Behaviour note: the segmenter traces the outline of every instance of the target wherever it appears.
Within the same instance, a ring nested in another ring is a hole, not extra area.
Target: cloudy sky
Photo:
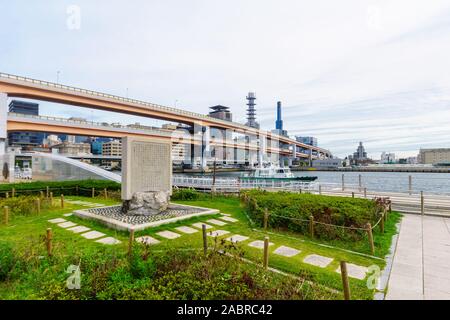
[[[130,97],[204,113],[211,105],[221,104],[231,107],[235,121],[245,122],[245,97],[248,91],[256,91],[258,118],[262,127],[269,130],[274,127],[276,102],[282,100],[285,127],[291,135],[312,135],[318,137],[320,146],[330,149],[336,156],[345,156],[354,151],[361,140],[370,156],[378,159],[382,151],[390,151],[402,156],[416,155],[420,147],[450,147],[450,2],[446,0],[318,0],[314,1],[292,0],[213,0],[53,1],[16,1],[0,1],[0,71],[56,82],[58,70],[61,83]],[[42,103],[41,113],[60,116],[80,116],[99,121],[113,121],[161,124],[155,120],[145,120],[71,107]]]

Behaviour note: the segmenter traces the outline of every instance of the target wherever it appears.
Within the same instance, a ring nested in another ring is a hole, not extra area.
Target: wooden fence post
[[[355,196],[355,194],[356,193],[352,192],[352,198],[356,197]]]
[[[266,207],[264,210],[264,215],[263,226],[265,231],[267,230],[268,222],[268,217],[269,215],[268,210]]]
[[[92,198],[96,197],[95,196],[95,188],[92,188],[92,192],[91,190],[92,194]]]
[[[340,261],[340,265],[342,281],[343,285],[344,297],[345,300],[350,300],[350,289],[348,275],[347,270],[347,266],[345,261]]]
[[[342,191],[346,190],[345,189],[345,178],[343,173],[342,175]]]
[[[107,188],[104,188],[104,195],[105,199],[108,199],[108,193]]]
[[[367,198],[367,189],[365,186],[364,191],[364,198]]]
[[[53,192],[50,192],[50,204],[52,207],[53,203]]]
[[[263,265],[264,269],[268,270],[269,253],[269,237],[266,236],[264,239],[264,248]]]
[[[76,185],[76,195],[79,196],[79,187],[80,186]]]
[[[50,194],[49,188],[50,187],[46,186],[46,198],[49,198]]]
[[[359,192],[361,192],[362,186],[362,177],[360,173],[359,175]]]
[[[312,215],[311,214],[309,224],[310,234],[311,238],[314,238],[314,216]]]
[[[47,252],[48,256],[52,256],[52,239],[53,237],[52,233],[52,229],[48,227],[46,235],[46,240]]]
[[[202,224],[202,233],[203,243],[203,247],[204,255],[208,254],[207,253],[208,247],[207,240],[207,236],[206,225],[204,224]]]
[[[7,225],[8,225],[9,221],[9,208],[10,207],[6,206],[4,208],[4,224]]]
[[[135,238],[134,229],[131,229],[129,235],[128,252],[128,256],[131,257],[133,248],[133,246]]]
[[[6,192],[5,197],[8,198],[9,198],[9,192]]]
[[[40,199],[43,199],[44,197],[44,193],[41,189],[40,194]]]
[[[424,215],[424,195],[422,190],[420,194],[421,208],[421,214]]]
[[[61,208],[64,208],[64,196],[65,195],[61,194]]]
[[[36,213],[39,214],[40,214],[41,210],[41,205],[39,197],[38,199],[35,199]]]
[[[368,237],[371,253],[373,256],[375,252],[373,236],[371,224],[369,223],[368,222],[366,226],[367,230]]]
[[[385,221],[386,211],[385,209],[381,217],[380,222],[380,229],[381,233],[384,233],[385,229]]]
[[[15,196],[15,188],[12,188],[12,192],[11,192],[13,199]]]

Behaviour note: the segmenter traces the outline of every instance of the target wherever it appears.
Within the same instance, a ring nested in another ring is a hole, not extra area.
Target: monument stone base
[[[134,193],[131,200],[124,200],[122,207],[122,213],[126,215],[143,215],[145,216],[158,214],[168,209],[170,197],[170,193],[165,191],[157,191],[155,192],[138,192]]]

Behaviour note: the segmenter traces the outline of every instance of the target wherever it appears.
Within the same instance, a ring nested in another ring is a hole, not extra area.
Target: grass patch
[[[139,264],[132,268],[127,257],[128,233],[111,230],[101,224],[71,216],[63,219],[83,225],[119,239],[122,243],[112,246],[103,245],[49,223],[48,220],[85,207],[67,202],[64,209],[56,207],[43,210],[40,215],[14,216],[8,226],[0,225],[0,242],[13,248],[15,265],[4,281],[0,280],[0,299],[196,299],[341,299],[341,279],[336,270],[340,260],[364,266],[377,265],[383,268],[384,260],[347,251],[348,246],[330,248],[322,245],[335,243],[311,239],[288,231],[272,230],[268,234],[250,224],[245,210],[238,198],[202,196],[199,200],[176,201],[183,204],[212,208],[231,215],[240,221],[215,228],[229,231],[229,234],[218,239],[207,237],[212,254],[205,259],[201,253],[202,243],[201,230],[193,234],[183,234],[174,228],[182,225],[188,226],[194,223],[220,217],[220,215],[201,216],[137,232],[135,236],[150,235],[162,242],[147,248],[138,244],[134,245],[141,257],[146,255],[151,261],[147,267]],[[274,244],[270,249],[269,266],[299,277],[294,282],[291,278],[262,271],[262,250],[247,246],[250,241],[261,240],[267,235]],[[68,275],[65,271],[69,265],[81,263],[82,290],[66,290],[65,285]],[[382,256],[382,248],[388,247],[398,214],[393,213],[387,222],[385,235],[374,233],[378,256]],[[365,281],[350,279],[352,299],[372,299],[374,291],[366,288]],[[303,257],[313,253],[333,258],[333,262],[323,269],[303,263]],[[54,230],[54,258],[46,257],[44,238],[45,232],[49,226]],[[299,255],[289,258],[271,253],[280,245],[290,246],[301,251]],[[78,200],[113,205],[119,203],[112,199],[79,197],[71,196],[67,200]],[[248,241],[231,246],[222,239],[235,234],[249,236]],[[156,233],[163,230],[169,230],[182,234],[178,239],[170,240],[159,237]],[[235,258],[218,255],[217,250],[224,249],[234,255],[251,260],[254,264],[245,263]],[[217,285],[220,290],[207,290],[203,284],[208,284],[208,288]],[[11,261],[8,255],[4,261]],[[150,274],[142,277],[142,272]]]

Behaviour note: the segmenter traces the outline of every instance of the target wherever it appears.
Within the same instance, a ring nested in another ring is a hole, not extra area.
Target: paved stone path
[[[91,229],[82,225],[78,225],[74,222],[68,221],[62,218],[56,218],[47,221],[54,224],[58,226],[74,233],[81,234],[81,236],[89,240],[93,240],[97,239],[96,242],[101,243],[107,245],[112,245],[117,244],[122,242],[116,238],[110,237],[105,237],[105,234]],[[63,215],[66,216],[68,215]]]
[[[152,237],[148,236],[143,236],[136,238],[136,241],[141,243],[149,245],[156,244],[160,243],[160,241]]]
[[[163,231],[156,233],[159,236],[168,239],[173,239],[177,238],[181,236],[180,234],[170,231],[165,230],[167,231]]]
[[[303,261],[304,262],[318,267],[323,268],[327,267],[333,260],[332,258],[326,257],[319,255],[315,254],[311,254],[311,255],[306,256]]]
[[[394,256],[392,268],[388,284],[388,289],[386,297],[387,300],[426,299],[443,299],[450,300],[450,218],[446,218],[405,214],[401,222],[400,232],[396,249]]]
[[[215,219],[214,219],[207,220],[208,223],[219,226],[223,226],[227,224],[228,223]]]
[[[234,243],[238,243],[249,239],[249,237],[240,235],[239,234],[235,234],[237,235],[234,235],[226,239],[226,240]]]
[[[112,237],[108,237],[103,233],[93,230],[84,226],[78,226],[74,223],[61,218],[57,218],[48,221],[75,233],[80,233],[84,238],[94,240],[99,243],[110,245],[121,243],[121,241]],[[303,262],[309,264],[322,268],[327,267],[334,259],[315,254],[310,254],[303,259]],[[363,280],[366,276],[367,268],[365,267],[352,264],[347,264],[349,276],[355,278]],[[196,229],[186,226],[181,226],[173,228],[183,234],[192,234],[200,231],[197,229],[202,229],[202,225],[206,225],[206,229],[211,229],[216,228],[209,224],[202,222],[192,224]],[[282,245],[273,251],[274,254],[290,258],[300,254],[301,250]],[[225,221],[233,223],[239,220],[224,214],[217,219],[209,219],[207,222],[217,226],[227,225]],[[155,233],[160,237],[170,240],[181,237],[182,235],[169,230],[166,230]],[[135,239],[135,241],[145,244],[151,245],[160,243],[161,241],[150,236],[142,236]],[[225,239],[234,243],[238,243],[249,240],[250,237],[243,235],[235,234]],[[211,237],[220,237],[231,233],[226,230],[211,230],[206,234]],[[256,240],[247,244],[248,246],[259,249],[264,248],[264,241],[260,240]],[[275,245],[273,242],[269,242],[269,246]],[[335,271],[340,273],[340,267]]]

